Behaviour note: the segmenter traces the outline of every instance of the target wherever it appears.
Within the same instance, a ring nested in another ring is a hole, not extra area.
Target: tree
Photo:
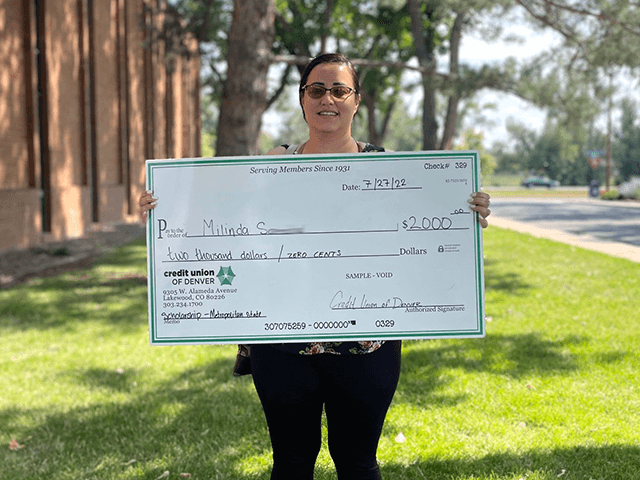
[[[463,137],[461,143],[455,146],[453,150],[471,150],[479,152],[481,173],[486,176],[491,174],[494,170],[496,165],[496,161],[492,154],[487,152],[483,144],[484,137],[481,132],[476,132],[472,129],[468,129],[463,132]]]
[[[267,94],[267,75],[271,59],[271,51],[274,35],[275,6],[273,0],[235,0],[227,50],[227,73],[221,101],[216,147],[216,156],[248,155],[258,153],[259,147],[257,141],[260,133],[262,116],[268,105]]]
[[[622,103],[622,114],[620,130],[613,148],[613,156],[619,169],[622,181],[626,181],[635,176],[640,176],[640,126],[638,123],[637,104],[629,99],[625,99]]]
[[[510,123],[507,128],[517,141],[514,153],[502,151],[502,158],[498,160],[502,171],[528,172],[545,175],[558,180],[564,185],[584,185],[592,174],[585,154],[587,144],[576,139],[575,135],[564,127],[556,120],[548,118],[543,131],[539,134],[531,130],[521,123]],[[518,168],[510,168],[505,166],[505,161],[513,160]]]
[[[421,118],[410,114],[404,102],[399,98],[390,116],[389,122],[383,145],[387,150],[396,151],[416,151],[421,149],[422,141]],[[354,130],[354,135],[358,136],[362,136],[366,134],[366,125],[360,125],[356,123]]]
[[[164,18],[173,19],[178,19],[164,25],[156,35],[169,39],[174,48],[183,48],[185,40],[191,35],[198,40],[202,67],[201,72],[201,85],[209,102],[219,105],[225,78],[223,67],[227,53],[228,35],[230,28],[234,5],[232,0],[174,0],[169,3],[165,2],[158,2],[156,9],[161,12],[165,9],[179,14]]]
[[[601,102],[601,106],[609,104],[607,115],[611,116],[610,105],[611,89],[602,86],[607,79],[611,79],[624,68],[637,69],[640,65],[640,51],[637,47],[640,36],[640,3],[611,0],[591,0],[587,2],[580,0],[513,0],[526,11],[534,24],[552,28],[564,38],[564,42],[556,51],[564,54],[564,71],[572,74],[576,73],[584,78],[589,78],[595,96],[609,96],[609,103]],[[609,119],[607,139],[607,158],[610,159],[611,129]],[[609,186],[609,174],[607,174],[607,189]],[[602,107],[599,111],[604,112],[606,107]],[[578,123],[574,118],[574,125]],[[584,100],[589,98],[583,95]]]
[[[276,107],[280,118],[282,127],[275,138],[273,139],[274,145],[291,144],[299,144],[306,140],[308,135],[308,129],[305,123],[301,121],[302,116],[300,107],[297,105],[292,105],[287,97],[283,96],[278,99],[276,103]]]
[[[379,18],[370,12],[371,8],[346,0],[279,0],[276,5],[275,24],[275,37],[272,46],[272,63],[286,60],[287,66],[282,72],[278,86],[267,101],[267,107],[275,103],[288,85],[292,84],[291,74],[295,66],[300,74],[311,56],[325,51],[331,43],[339,43],[338,50],[342,49],[347,55],[382,61],[406,61],[410,56],[399,53],[408,49],[398,47],[398,37],[406,43],[407,39],[397,27],[395,20],[389,17],[390,8],[383,8],[381,14],[386,18]],[[188,32],[196,36],[200,42],[203,67],[203,88],[205,95],[217,104],[221,104],[222,88],[228,74],[224,68],[230,38],[225,32],[229,30],[232,9],[230,0],[174,0],[174,7],[186,21],[176,23],[164,29],[177,39],[176,44]],[[369,141],[381,141],[385,134],[389,116],[393,108],[395,94],[399,91],[401,69],[383,66],[379,68],[362,67],[363,89],[363,104],[369,114]],[[382,124],[375,119],[379,105],[383,112]],[[373,78],[376,74],[382,81],[376,82]]]
[[[583,0],[515,0],[515,4],[522,6],[534,23],[554,29],[564,37],[565,43],[561,48],[573,51],[574,62],[593,68],[602,67],[623,66],[640,67],[640,50],[637,46],[640,35],[640,5],[636,2],[608,0],[591,0],[587,2]]]
[[[278,2],[278,13],[276,17],[276,41],[274,45],[275,58],[296,66],[300,74],[309,57],[325,52],[331,43],[333,50],[337,50],[352,59],[361,81],[362,105],[367,113],[367,126],[366,137],[371,143],[382,144],[388,130],[389,120],[395,106],[397,96],[401,89],[402,68],[412,56],[411,41],[408,29],[408,18],[402,6],[354,2],[347,0],[291,0]]]
[[[477,22],[473,19],[486,10],[496,7],[496,3],[489,0],[479,0],[463,2],[452,1],[442,2],[431,0],[420,3],[416,0],[407,0],[408,13],[411,18],[411,29],[414,41],[415,53],[421,66],[423,97],[423,150],[450,149],[457,127],[460,101],[471,98],[481,88],[491,88],[499,90],[510,91],[512,87],[512,71],[511,64],[501,67],[484,65],[477,70],[460,64],[459,51],[464,29],[474,27]],[[437,118],[437,101],[438,94],[446,98],[447,107],[441,139],[438,141],[439,124]],[[437,74],[436,52],[449,52],[449,72],[445,75]]]
[[[411,23],[411,28],[416,52],[420,66],[424,69],[422,73],[423,104],[422,117],[423,150],[436,150],[438,124],[436,118],[435,75],[436,71],[435,48],[439,38],[437,34],[435,21],[436,11],[435,5],[431,2],[425,6],[425,13],[428,23],[427,30],[423,24],[423,14],[417,0],[408,0],[407,4]]]
[[[510,174],[512,175],[521,174],[526,170],[522,164],[522,157],[515,151],[506,144],[502,142],[498,142],[492,146],[492,153],[496,159],[496,167],[493,173],[500,174]]]
[[[201,153],[203,157],[211,157],[215,156],[216,133],[216,129],[218,114],[218,104],[214,102],[212,96],[205,93],[201,92],[201,119],[202,123],[201,136]]]
[[[462,31],[472,25],[473,10],[486,8],[498,0],[474,0],[473,4],[451,0],[440,6],[434,1],[427,2],[423,9],[415,0],[386,0],[378,2],[352,2],[348,0],[278,0],[276,5],[275,26],[275,40],[272,45],[273,61],[285,60],[288,66],[282,72],[279,86],[267,101],[270,106],[291,82],[290,74],[295,66],[300,72],[310,57],[329,48],[343,52],[354,61],[362,82],[362,104],[367,114],[368,140],[377,143],[383,143],[402,83],[402,72],[408,68],[415,68],[407,63],[418,52],[426,52],[434,59],[436,51],[450,50],[450,74],[437,73],[434,63],[419,67],[429,87],[424,90],[428,115],[423,115],[424,135],[430,139],[427,148],[449,148],[458,126],[457,118],[460,101],[484,86],[499,84],[505,77],[498,69],[486,67],[478,70],[472,70],[459,65],[458,54]],[[173,4],[186,20],[173,25],[167,30],[177,35],[182,31],[192,32],[200,41],[205,75],[201,83],[211,97],[221,102],[221,84],[225,82],[224,58],[229,56],[227,49],[230,39],[225,32],[232,12],[230,0],[173,0]],[[437,94],[447,98],[447,113],[445,117],[442,141],[437,141],[438,127],[436,102]],[[420,28],[427,32],[428,45],[415,46],[414,37]],[[418,6],[419,14],[410,16],[409,9]],[[224,142],[226,138],[219,135],[217,140]]]
[[[353,2],[346,2],[352,12],[353,20],[349,26],[343,23],[335,32],[346,54],[355,60],[361,83],[362,104],[366,107],[368,141],[378,145],[386,144],[385,139],[389,130],[391,117],[397,106],[399,94],[403,90],[402,83],[403,69],[383,64],[387,62],[405,64],[413,56],[412,41],[410,33],[410,21],[403,5],[398,6],[381,4],[375,9],[367,11],[361,7],[355,8],[358,4]],[[369,62],[382,62],[379,66],[369,66],[360,60],[365,59]],[[337,10],[338,16],[342,16],[349,10]]]
[[[424,101],[422,119],[423,149],[449,149],[460,125],[460,115],[465,102],[482,88],[491,88],[514,93],[550,110],[550,117],[569,130],[581,124],[580,138],[584,139],[585,124],[594,113],[592,98],[598,98],[605,91],[600,84],[604,69],[622,65],[640,65],[640,55],[630,39],[638,34],[638,5],[608,0],[591,0],[588,4],[575,0],[381,0],[377,2],[353,2],[346,0],[277,0],[275,16],[275,37],[271,47],[271,61],[286,61],[279,84],[267,102],[270,106],[292,81],[291,73],[296,67],[299,73],[310,57],[327,49],[342,51],[354,61],[362,80],[362,110],[367,113],[368,140],[383,144],[402,85],[402,72],[408,68],[417,68],[408,64],[410,57],[418,57]],[[492,12],[493,19],[515,5],[523,6],[534,23],[557,29],[567,40],[562,49],[550,52],[536,62],[519,68],[513,59],[498,67],[487,65],[473,69],[461,64],[459,57],[460,43],[466,31],[483,25],[483,12]],[[229,40],[224,26],[230,23],[231,0],[174,0],[174,4],[187,20],[187,28],[197,36],[208,59],[203,62],[208,73],[202,83],[212,95],[220,97],[220,87],[227,74],[223,66]],[[436,68],[437,54],[449,54],[449,71],[445,74]],[[568,75],[560,75],[559,70],[542,62],[557,62]],[[226,141],[221,135],[217,141]],[[607,47],[613,41],[614,48]]]

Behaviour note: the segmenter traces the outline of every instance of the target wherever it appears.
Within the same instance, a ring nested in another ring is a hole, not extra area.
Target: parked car
[[[521,185],[527,188],[540,187],[546,187],[548,188],[557,187],[561,184],[556,180],[552,180],[547,177],[541,176],[533,176],[525,179],[521,182]]]

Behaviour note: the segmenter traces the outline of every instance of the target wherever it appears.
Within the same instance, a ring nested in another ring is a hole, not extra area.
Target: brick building
[[[161,5],[161,0],[0,0],[0,249],[23,248],[50,240],[79,236],[97,225],[136,220],[137,199],[144,186],[144,161],[148,158],[178,158],[200,156],[199,61],[196,41],[188,42],[189,55],[166,54],[166,43],[151,40],[152,32],[162,28],[164,15],[148,7]]]

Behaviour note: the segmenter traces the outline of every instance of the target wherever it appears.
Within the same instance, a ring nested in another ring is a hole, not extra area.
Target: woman
[[[309,480],[313,478],[314,465],[321,446],[321,423],[323,407],[326,413],[329,450],[336,467],[339,480],[372,480],[381,478],[376,452],[384,420],[399,379],[401,352],[401,341],[372,341],[363,342],[257,345],[251,346],[251,362],[254,384],[264,409],[273,448],[272,480]],[[341,54],[324,54],[310,61],[302,76],[299,93],[303,116],[308,125],[309,139],[300,145],[276,147],[268,155],[298,154],[351,153],[384,150],[356,140],[351,136],[351,124],[360,102],[358,77],[350,61]],[[489,195],[479,192],[470,199],[471,209],[477,212],[483,228],[487,226]],[[148,191],[140,199],[140,214],[146,220],[147,211],[155,206],[156,199]]]

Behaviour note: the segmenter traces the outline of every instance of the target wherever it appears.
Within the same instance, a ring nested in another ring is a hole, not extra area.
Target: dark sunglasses
[[[323,86],[317,85],[306,85],[301,88],[302,92],[306,91],[310,98],[315,99],[320,99],[325,95],[327,91],[330,91],[332,96],[337,99],[344,100],[350,96],[356,90],[346,86],[336,86],[329,88]]]

